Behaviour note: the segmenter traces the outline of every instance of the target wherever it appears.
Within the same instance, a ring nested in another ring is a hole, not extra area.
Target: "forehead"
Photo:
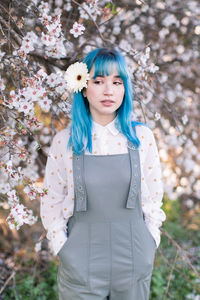
[[[90,71],[90,74],[93,79],[97,77],[98,76],[116,76],[120,77],[118,70],[117,63],[108,63],[103,65],[99,65],[94,63]]]

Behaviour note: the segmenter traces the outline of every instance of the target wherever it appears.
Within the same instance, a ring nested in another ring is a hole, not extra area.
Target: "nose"
[[[104,88],[104,95],[113,95],[113,91],[112,84],[110,82],[106,82]]]

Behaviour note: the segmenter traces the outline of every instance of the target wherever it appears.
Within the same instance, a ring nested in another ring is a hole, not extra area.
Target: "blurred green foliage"
[[[177,249],[163,233],[161,239],[161,243],[156,253],[155,262],[151,283],[150,300],[164,300],[168,299],[173,300],[191,300],[200,295],[200,280],[183,255],[185,252],[177,251]],[[35,276],[30,272],[26,274],[19,272],[15,275],[15,279],[6,290],[3,299],[8,300],[58,300],[57,279],[58,265],[58,261],[55,259],[46,266],[46,271],[40,271],[38,265]],[[191,254],[190,259],[193,266],[200,272],[200,261],[199,232],[189,229],[184,225],[185,219],[181,212],[180,200],[172,201],[165,198],[162,207],[167,216],[167,220],[163,224],[163,230],[167,232],[173,240],[177,242],[182,248],[188,252],[192,248],[196,255]],[[30,269],[34,266],[34,261],[32,261]]]
[[[38,271],[36,276],[34,278],[32,272],[25,274],[21,273],[17,273],[15,277],[15,283],[7,288],[6,293],[3,299],[6,300],[58,300],[57,281],[57,275],[58,267],[56,262],[50,261],[47,270],[42,272]]]
[[[198,294],[200,300],[200,280],[188,263],[184,256],[182,251],[177,251],[177,249],[169,240],[165,235],[162,235],[161,242],[156,254],[155,264],[152,276],[151,287],[150,300],[183,300],[188,299],[195,300]],[[184,225],[185,221],[184,216],[182,214],[181,205],[179,200],[171,201],[165,197],[163,207],[168,219],[164,222],[162,227],[170,236],[177,243],[187,252],[191,249],[195,250],[195,254],[191,262],[200,274],[200,248],[199,246],[200,236],[198,231],[190,230]]]

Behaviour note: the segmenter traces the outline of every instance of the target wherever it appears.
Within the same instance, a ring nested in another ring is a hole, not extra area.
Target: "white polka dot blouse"
[[[69,217],[73,215],[74,203],[74,189],[72,163],[72,150],[67,150],[67,145],[70,134],[70,123],[67,128],[63,129],[54,136],[49,152],[45,172],[43,187],[48,189],[47,195],[41,197],[40,210],[40,214],[43,226],[47,232],[46,236],[49,241],[51,252],[56,255],[67,240],[66,232],[66,228]],[[141,144],[139,151],[141,170],[141,203],[147,227],[155,240],[157,247],[160,245],[160,231],[159,229],[166,218],[165,212],[161,209],[163,196],[163,187],[160,161],[156,142],[152,130],[147,127],[139,124],[136,128],[136,132]],[[105,126],[103,126],[93,121],[92,134],[92,141],[93,149],[92,153],[85,151],[85,155],[104,155],[128,153],[127,138],[115,128],[115,119]]]

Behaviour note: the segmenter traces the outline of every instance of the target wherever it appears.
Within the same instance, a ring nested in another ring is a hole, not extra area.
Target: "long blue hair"
[[[112,74],[113,68],[117,66],[118,73],[120,77],[123,81],[125,91],[123,101],[120,107],[116,111],[117,122],[115,122],[115,125],[118,130],[126,136],[128,140],[132,141],[134,145],[138,148],[140,146],[140,142],[137,136],[136,136],[134,128],[138,125],[147,125],[141,122],[131,120],[132,107],[133,101],[133,93],[131,81],[129,74],[127,65],[124,58],[119,51],[112,49],[103,48],[99,48],[92,51],[84,58],[83,62],[86,63],[89,73],[93,65],[95,69],[93,79],[100,75],[103,76]],[[68,149],[72,146],[74,151],[77,155],[81,154],[85,147],[84,142],[86,138],[86,149],[92,154],[92,119],[89,107],[89,103],[86,97],[84,97],[81,91],[73,94],[72,115],[72,121],[70,130],[71,132],[70,137],[68,143]]]

